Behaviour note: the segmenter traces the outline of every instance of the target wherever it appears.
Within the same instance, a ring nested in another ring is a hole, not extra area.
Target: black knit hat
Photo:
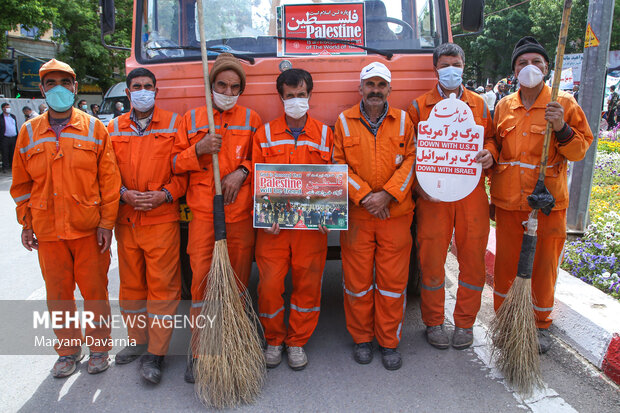
[[[548,65],[549,63],[549,57],[546,51],[542,45],[534,38],[530,36],[525,36],[517,42],[514,48],[512,56],[512,64],[511,66],[514,71],[516,59],[521,55],[528,53],[537,53],[543,56]]]

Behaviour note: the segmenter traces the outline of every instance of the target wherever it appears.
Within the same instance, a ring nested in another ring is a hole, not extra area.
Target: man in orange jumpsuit
[[[207,110],[205,106],[193,109],[185,114],[175,141],[172,158],[173,172],[178,173],[190,172],[186,200],[194,218],[190,221],[187,250],[192,270],[192,305],[191,312],[194,317],[198,315],[203,304],[207,276],[210,269],[214,245],[213,210],[213,199],[215,192],[211,153],[218,153],[225,212],[228,250],[232,266],[241,284],[240,289],[247,287],[250,275],[255,237],[252,221],[253,206],[251,181],[248,177],[251,170],[251,141],[261,121],[257,113],[236,103],[245,88],[245,75],[242,65],[230,54],[222,53],[217,58],[209,72],[214,106],[215,135],[209,133]],[[185,375],[185,381],[193,382],[193,360],[191,357]],[[194,352],[197,335],[195,329],[192,340]]]
[[[497,312],[516,276],[524,230],[523,225],[531,211],[526,198],[531,194],[538,179],[544,135],[547,122],[551,123],[553,131],[549,148],[548,160],[544,183],[555,199],[555,206],[549,215],[538,213],[537,244],[531,281],[535,316],[541,353],[547,352],[553,342],[547,330],[552,321],[549,317],[554,304],[554,289],[566,235],[566,209],[568,205],[567,172],[567,161],[579,161],[584,157],[593,137],[584,113],[570,93],[560,91],[556,102],[550,102],[551,88],[544,84],[543,79],[548,72],[549,58],[544,48],[533,38],[528,36],[521,39],[515,46],[512,57],[512,67],[520,85],[519,91],[502,99],[496,107],[494,121],[496,132],[496,138],[484,146],[492,153],[495,163],[491,183],[491,199],[495,207],[495,215],[497,226],[497,253],[495,263],[494,290],[494,307]]]
[[[459,283],[454,318],[455,329],[452,338],[452,346],[457,349],[465,349],[473,343],[473,325],[481,304],[481,296],[485,281],[485,264],[484,259],[489,229],[489,213],[488,200],[482,175],[476,188],[467,197],[455,202],[443,202],[431,197],[417,184],[414,190],[416,201],[415,221],[417,226],[417,243],[421,274],[421,311],[426,330],[427,341],[436,348],[445,349],[450,345],[450,340],[444,329],[445,264],[447,252],[454,231],[459,263]],[[477,125],[483,126],[485,139],[493,137],[493,127],[490,112],[483,99],[476,93],[469,91],[461,85],[465,58],[462,48],[454,43],[444,43],[436,48],[433,55],[434,70],[439,81],[435,87],[413,101],[408,110],[416,131],[420,121],[426,121],[435,105],[453,93],[471,108]],[[479,151],[477,158],[484,168],[492,167],[493,159],[488,151]]]
[[[107,125],[122,177],[121,200],[115,233],[118,241],[121,310],[127,322],[129,338],[135,340],[136,345],[125,347],[115,358],[116,364],[125,364],[134,360],[141,354],[147,351],[141,360],[141,374],[147,381],[157,384],[161,379],[161,365],[172,335],[173,329],[165,324],[175,315],[180,295],[180,265],[179,256],[180,236],[178,199],[186,193],[187,175],[173,175],[170,159],[176,133],[181,120],[175,113],[165,111],[155,106],[156,89],[156,79],[153,73],[143,68],[136,68],[126,78],[127,87],[126,91],[133,110],[114,119]]]
[[[334,159],[335,163],[348,164],[349,196],[349,229],[340,234],[344,280],[344,303],[347,327],[355,343],[354,358],[360,364],[370,363],[373,357],[372,341],[376,337],[382,352],[383,366],[389,370],[401,368],[402,360],[397,348],[400,340],[406,302],[406,290],[409,268],[409,259],[412,240],[409,229],[412,221],[414,204],[410,189],[414,178],[415,145],[413,125],[406,112],[389,106],[387,98],[391,90],[391,73],[384,64],[373,62],[361,70],[359,91],[362,96],[361,102],[340,114],[335,127]]]
[[[76,312],[73,290],[77,284],[85,301],[84,308],[94,316],[93,322],[86,323],[86,336],[91,344],[88,372],[92,374],[104,371],[109,367],[108,352],[112,347],[110,332],[110,311],[107,288],[112,230],[118,212],[120,177],[111,143],[104,125],[97,119],[72,107],[78,88],[73,69],[65,63],[53,59],[41,66],[39,73],[41,80],[40,90],[50,108],[45,114],[24,124],[18,136],[13,166],[13,180],[10,192],[16,204],[18,222],[22,225],[22,243],[27,250],[38,250],[39,261],[46,286],[49,311]],[[82,344],[84,340],[80,326],[67,318],[63,328],[54,330],[60,342],[55,347],[59,356],[52,371],[54,377],[67,377],[76,370],[76,364],[82,357]]]
[[[256,252],[256,261],[260,272],[258,288],[259,317],[264,329],[267,346],[265,352],[266,366],[272,368],[279,365],[284,343],[286,346],[289,366],[294,370],[303,370],[308,362],[303,346],[307,343],[317,324],[319,316],[322,278],[327,252],[327,228],[320,226],[318,230],[280,230],[279,223],[274,223],[271,228],[257,231]],[[301,69],[289,69],[279,75],[276,84],[279,95],[283,102],[285,115],[263,125],[256,134],[253,144],[252,163],[297,164],[328,164],[331,160],[333,141],[333,134],[330,128],[307,114],[313,86],[311,74]],[[284,325],[285,311],[283,295],[285,291],[285,279],[290,267],[293,287],[290,302],[289,326]]]

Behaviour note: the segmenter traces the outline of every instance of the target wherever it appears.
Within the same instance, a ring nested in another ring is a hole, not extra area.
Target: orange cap
[[[46,74],[57,71],[67,73],[71,75],[75,80],[76,76],[75,73],[71,67],[66,63],[55,59],[51,59],[51,60],[45,63],[40,67],[39,72],[40,79],[42,80]]]

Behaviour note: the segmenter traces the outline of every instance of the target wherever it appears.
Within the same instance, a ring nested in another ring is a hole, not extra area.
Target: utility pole
[[[579,102],[586,115],[590,127],[594,136],[594,141],[588,150],[584,159],[578,162],[573,162],[570,167],[569,184],[569,205],[567,213],[567,229],[569,233],[583,234],[589,221],[588,213],[594,166],[596,156],[600,118],[604,92],[610,39],[613,21],[614,0],[590,0],[589,4],[585,45],[583,57],[579,98]]]

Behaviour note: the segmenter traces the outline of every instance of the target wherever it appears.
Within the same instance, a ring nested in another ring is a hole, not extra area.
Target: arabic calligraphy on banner
[[[367,54],[365,50],[340,42],[342,40],[365,47],[364,2],[357,3],[317,4],[284,5],[278,8],[279,35],[286,38],[279,41],[278,46],[278,56],[336,55],[362,55]],[[339,40],[331,43],[329,39]]]
[[[348,230],[348,165],[311,165],[289,164],[255,164],[254,177],[254,228],[270,228],[273,224],[278,223],[281,229],[316,229],[321,225],[336,230]]]
[[[478,184],[482,169],[481,165],[475,161],[475,156],[483,148],[484,128],[476,124],[472,111],[466,104],[451,94],[450,98],[442,100],[435,105],[427,121],[420,122],[418,126],[416,161],[416,176],[423,190],[431,196],[445,202],[451,202],[459,200],[469,195]]]

